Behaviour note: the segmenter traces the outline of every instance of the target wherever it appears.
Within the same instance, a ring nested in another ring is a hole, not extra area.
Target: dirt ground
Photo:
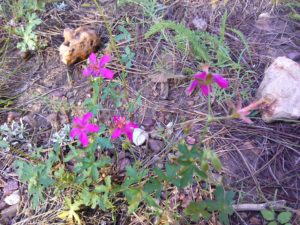
[[[84,62],[68,67],[60,61],[58,49],[63,40],[62,33],[65,28],[75,28],[81,26],[89,26],[96,30],[101,38],[103,50],[109,39],[103,20],[91,1],[77,1],[70,0],[65,1],[68,6],[67,10],[61,11],[49,4],[45,13],[41,14],[43,22],[38,31],[40,38],[47,41],[48,46],[31,54],[29,59],[24,60],[15,48],[16,40],[11,42],[6,53],[6,59],[0,70],[1,76],[13,72],[0,91],[0,100],[15,96],[13,105],[5,108],[0,103],[0,125],[10,120],[22,118],[30,129],[29,138],[38,146],[49,147],[49,137],[65,124],[71,122],[73,117],[82,113],[82,104],[85,98],[90,96],[90,87],[88,79],[84,78],[81,73]],[[117,27],[121,24],[126,25],[133,38],[132,42],[117,44],[120,51],[129,44],[136,57],[127,79],[129,99],[136,99],[140,94],[142,103],[132,116],[133,120],[151,130],[158,127],[164,127],[172,121],[174,127],[169,139],[161,142],[163,151],[156,151],[146,148],[137,148],[135,153],[145,165],[151,166],[156,163],[155,158],[166,159],[172,151],[172,144],[184,136],[184,130],[188,127],[190,134],[184,138],[199,144],[199,139],[204,128],[207,110],[207,99],[195,94],[188,98],[184,92],[190,82],[190,78],[169,80],[167,96],[162,96],[161,88],[165,88],[151,80],[151,76],[162,62],[168,62],[169,69],[179,75],[187,67],[197,70],[199,64],[195,58],[176,49],[175,44],[159,39],[155,35],[145,40],[144,35],[150,27],[151,19],[146,17],[139,6],[125,6],[117,9],[115,1],[104,1],[100,5],[104,8],[114,36],[119,33]],[[223,165],[222,174],[225,187],[239,193],[236,197],[237,203],[242,202],[257,203],[275,200],[285,200],[288,206],[295,210],[300,208],[300,121],[267,123],[263,122],[259,114],[255,114],[252,125],[238,120],[226,120],[212,123],[202,144],[214,150],[220,157]],[[167,1],[161,1],[166,6],[161,15],[165,19],[175,21],[195,30],[193,18],[201,18],[207,22],[207,32],[218,35],[222,16],[226,10],[228,14],[225,36],[225,41],[230,48],[232,58],[244,65],[240,75],[225,67],[220,69],[220,73],[230,81],[230,89],[226,96],[235,102],[241,94],[244,106],[255,99],[255,93],[263,77],[265,68],[278,56],[287,56],[300,63],[300,23],[288,17],[289,9],[285,4],[275,4],[267,0],[240,1],[236,0],[230,1],[225,5],[220,4],[214,9],[204,0],[195,1],[187,0]],[[51,193],[47,193],[48,199],[37,212],[30,211],[26,194],[26,186],[22,184],[22,206],[11,224],[64,224],[56,219],[56,211],[64,207],[59,199],[53,199]],[[0,179],[6,180],[12,177],[17,180],[13,166],[14,160],[23,156],[17,153],[5,153],[0,151]],[[232,224],[265,224],[259,212],[238,212],[230,218]],[[110,214],[95,210],[82,211],[82,217],[86,224],[110,224]],[[225,115],[230,113],[225,99],[215,98],[213,104],[214,115]],[[138,221],[137,217],[127,215],[125,211],[118,214],[118,224],[147,224]],[[106,122],[116,110],[112,103],[108,101],[99,116],[99,121]],[[249,46],[250,54],[245,54],[239,59],[240,54],[244,49],[244,43],[232,32],[231,27],[243,33]],[[300,224],[299,214],[294,216],[293,224]],[[90,7],[82,7],[82,3],[89,3]],[[29,151],[23,146],[20,151]],[[7,35],[2,30],[0,36]],[[113,62],[118,62],[114,55]],[[118,69],[111,64],[114,71]],[[126,156],[132,160],[132,156]]]

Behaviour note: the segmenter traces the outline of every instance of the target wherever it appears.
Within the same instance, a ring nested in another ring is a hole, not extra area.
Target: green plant
[[[300,3],[298,2],[294,2],[292,3],[293,2],[287,4],[287,5],[291,10],[292,11],[289,15],[290,18],[294,20],[300,21],[300,15],[298,11],[297,13],[297,9],[300,9]]]
[[[143,10],[145,15],[153,19],[157,19],[160,15],[159,13],[165,8],[156,1],[158,0],[118,0],[117,3],[118,6],[122,6],[128,4],[136,4],[142,7]]]
[[[277,224],[291,225],[292,213],[288,211],[286,211],[279,213],[276,217],[276,213],[272,210],[262,210],[261,213],[263,217],[267,222],[268,220],[268,225],[279,225]]]
[[[112,39],[111,30],[108,26],[112,45],[122,67],[120,78],[114,78],[115,72],[104,66],[110,61],[110,56],[106,55],[98,59],[96,54],[92,53],[89,59],[90,63],[83,71],[83,76],[90,76],[92,91],[92,96],[86,99],[83,105],[83,110],[89,111],[81,117],[75,117],[72,126],[67,125],[61,130],[52,136],[51,141],[50,151],[44,151],[40,148],[33,148],[36,150],[32,156],[25,161],[16,161],[16,167],[21,181],[28,184],[28,192],[35,208],[44,197],[44,192],[50,188],[54,190],[55,195],[60,197],[65,193],[69,194],[65,199],[65,209],[58,217],[80,224],[80,210],[87,208],[98,208],[104,211],[108,211],[114,214],[117,210],[120,200],[128,205],[128,213],[133,213],[137,211],[138,207],[142,207],[161,217],[166,207],[159,202],[163,191],[167,199],[172,196],[170,189],[176,189],[183,190],[197,184],[203,184],[202,193],[208,193],[208,187],[217,187],[211,197],[204,196],[204,206],[195,201],[193,210],[199,213],[190,213],[191,205],[186,212],[186,216],[208,219],[212,213],[218,213],[221,222],[228,224],[228,216],[233,213],[231,206],[234,194],[230,192],[225,192],[221,184],[212,183],[211,173],[221,170],[221,163],[216,153],[201,144],[197,146],[190,147],[185,144],[183,140],[179,140],[179,145],[175,144],[171,150],[175,151],[177,155],[168,161],[162,163],[162,167],[144,168],[141,161],[137,158],[132,144],[134,133],[140,127],[129,116],[142,101],[141,96],[137,96],[136,100],[129,100],[122,88],[126,90],[126,73],[124,65],[128,68],[132,66],[135,55],[127,45],[124,49],[124,54],[120,56],[114,41],[131,41],[131,34],[123,27],[118,28],[121,33]],[[207,37],[191,31],[183,26],[166,20],[162,26],[175,31],[179,47],[182,42],[181,36],[193,46],[196,56],[204,61],[210,61],[211,54],[205,46],[199,46],[198,41]],[[107,153],[108,148],[116,152],[129,150],[134,160],[125,169],[125,179],[119,179],[119,171],[115,171],[112,162],[115,162],[115,157]],[[101,123],[98,116],[112,110],[119,113],[130,114],[126,116],[115,115],[109,123]],[[214,55],[221,59],[219,63],[224,63],[221,46],[216,45]],[[104,105],[112,106],[112,102],[116,106],[114,110]],[[113,142],[116,138],[120,138],[121,144]],[[219,75],[214,75],[213,79],[220,81]],[[102,15],[103,13],[99,5],[95,3]],[[209,116],[211,111],[209,95]],[[213,39],[217,42],[217,38],[207,35]],[[204,134],[209,124],[207,123],[204,130]],[[224,44],[224,37],[219,43]],[[226,18],[222,24],[225,26]],[[104,19],[106,25],[108,20]]]
[[[127,69],[130,69],[132,65],[132,63],[135,57],[135,53],[131,51],[130,47],[128,45],[124,48],[124,52],[121,56],[121,63],[126,66]],[[123,26],[119,26],[119,31],[122,32],[115,37],[115,41],[119,42],[121,41],[125,41],[130,42],[132,39],[130,32]]]
[[[26,14],[35,12],[44,11],[47,1],[45,0],[9,0],[7,1],[3,1],[0,5],[0,12],[7,17],[8,17],[12,16],[15,21],[18,21],[23,18]]]
[[[22,51],[27,52],[25,51],[31,50],[33,51],[37,49],[38,45],[38,38],[35,32],[34,31],[38,25],[42,24],[42,20],[38,18],[36,14],[34,13],[31,14],[27,13],[26,16],[26,24],[18,28],[16,28],[16,34],[20,36],[22,39],[22,41],[17,44],[17,48],[18,48]]]
[[[132,40],[132,38],[130,32],[123,26],[119,26],[118,28],[121,33],[115,36],[115,41],[117,42],[124,41],[128,41],[128,42]]]
[[[212,212],[218,212],[219,216],[220,222],[226,225],[230,224],[229,223],[229,219],[228,217],[234,213],[232,206],[234,196],[234,192],[230,191],[229,192],[225,192],[221,186],[217,186],[213,194],[215,199],[216,200],[206,200],[198,202],[194,202],[190,203],[188,207],[186,208],[185,213],[186,214],[192,217],[192,219],[196,221],[199,220],[199,217],[203,217],[207,220],[208,220]]]
[[[166,29],[170,29],[175,31],[176,35],[175,36],[175,40],[179,47],[182,46],[181,43],[183,41],[187,41],[189,42],[191,46],[191,50],[194,54],[197,59],[209,62],[210,60],[207,53],[207,49],[200,43],[202,43],[199,36],[193,31],[190,30],[184,26],[180,24],[178,24],[172,21],[161,21],[150,27],[150,28],[145,35],[146,39],[158,32],[160,32]]]

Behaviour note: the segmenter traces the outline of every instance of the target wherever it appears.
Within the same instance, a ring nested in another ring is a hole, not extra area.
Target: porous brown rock
[[[273,103],[267,109],[262,111],[262,119],[266,122],[270,122],[278,120],[294,120],[300,118],[300,65],[296,62],[286,57],[278,57],[267,69],[264,76],[263,80],[257,92],[257,97],[262,98],[271,99]]]
[[[63,37],[64,35],[64,40],[63,44],[59,48],[61,60],[64,64],[69,65],[73,64],[80,61],[87,59],[88,57],[91,53],[96,51],[100,44],[100,40],[95,30],[85,27],[80,27],[76,29],[72,29],[68,28],[64,30]]]

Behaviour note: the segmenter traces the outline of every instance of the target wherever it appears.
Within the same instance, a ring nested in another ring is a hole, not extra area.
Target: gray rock
[[[265,72],[264,78],[257,92],[257,97],[270,99],[275,102],[271,106],[266,109],[262,111],[262,117],[265,122],[270,122],[278,120],[295,119],[299,119],[300,117],[300,65],[294,61],[285,57],[278,57],[270,66]]]

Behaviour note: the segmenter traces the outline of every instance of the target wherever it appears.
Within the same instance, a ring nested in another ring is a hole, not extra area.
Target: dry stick
[[[284,209],[286,208],[285,203],[286,205],[286,201],[284,200],[279,200],[277,201],[273,201],[265,203],[257,204],[236,204],[232,205],[233,209],[236,211],[259,211],[267,209],[280,210]]]

